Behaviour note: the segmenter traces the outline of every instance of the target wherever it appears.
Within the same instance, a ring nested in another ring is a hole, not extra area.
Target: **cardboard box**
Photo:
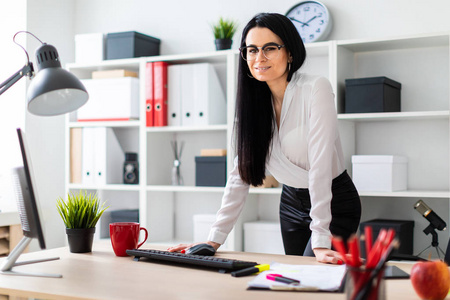
[[[345,113],[362,113],[385,112],[401,112],[401,102],[400,97],[401,85],[400,83],[386,77],[372,77],[370,78],[346,79],[345,82],[346,87],[345,94]]]
[[[116,70],[96,71],[92,72],[92,79],[97,79],[114,78],[133,77],[138,78],[138,73],[136,72],[131,71],[122,69],[118,69]]]
[[[199,157],[195,157],[196,167],[196,186],[213,186],[222,187],[226,185],[227,174],[226,167],[226,156],[211,156]]]
[[[402,191],[407,189],[407,157],[388,155],[352,155],[353,177],[353,181],[358,191],[392,192],[393,191]]]
[[[285,254],[282,240],[280,224],[278,222],[260,221],[253,222],[244,223],[244,251],[247,252],[265,253],[276,254]]]
[[[105,37],[103,33],[92,33],[88,34],[81,34],[75,35],[75,59],[76,63],[87,64],[93,63],[97,63],[104,60],[105,52]]]
[[[108,33],[106,37],[106,60],[115,59],[132,58],[136,57],[149,56],[155,56],[159,55],[160,51],[160,40],[156,38],[137,32],[133,31],[127,31],[129,32]]]
[[[122,78],[100,79],[94,79],[82,80],[89,94],[89,101],[77,111],[77,117],[78,121],[124,121],[134,119],[139,119],[139,79],[131,77],[126,77]]]
[[[201,156],[226,156],[227,154],[227,150],[225,149],[201,149]]]

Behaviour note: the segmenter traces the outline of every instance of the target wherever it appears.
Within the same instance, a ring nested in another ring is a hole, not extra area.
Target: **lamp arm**
[[[2,94],[24,76],[31,78],[33,77],[34,71],[32,63],[28,63],[30,64],[26,64],[23,68],[19,70],[6,80],[2,83],[0,85],[0,95]]]

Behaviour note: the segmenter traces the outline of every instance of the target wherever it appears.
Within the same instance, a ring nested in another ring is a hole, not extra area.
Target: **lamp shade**
[[[76,76],[62,68],[56,48],[47,44],[43,44],[36,52],[38,71],[37,75],[32,79],[27,92],[28,111],[36,115],[46,116],[50,116],[62,114],[76,110],[86,103],[88,99],[88,94],[84,86]]]

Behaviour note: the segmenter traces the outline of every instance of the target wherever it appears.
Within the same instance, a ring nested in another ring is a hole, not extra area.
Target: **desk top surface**
[[[93,253],[79,254],[70,253],[67,247],[24,254],[19,260],[39,259],[60,256],[59,260],[17,267],[13,270],[27,272],[61,273],[64,278],[46,278],[0,275],[0,293],[12,296],[30,297],[50,299],[147,299],[151,298],[158,299],[249,299],[292,299],[295,292],[283,292],[252,290],[247,290],[247,284],[253,277],[251,276],[236,278],[228,274],[221,274],[216,271],[156,263],[146,262],[135,262],[132,257],[115,257],[110,244],[106,241],[94,241]],[[318,264],[314,258],[292,256],[223,251],[218,250],[216,256],[265,263],[276,262],[294,264]],[[419,299],[412,287],[410,280],[386,280],[387,299]],[[340,293],[310,293],[302,292],[301,299],[345,299],[345,295]],[[396,264],[409,273],[412,263]],[[141,247],[151,249],[165,249],[165,247],[148,244]]]

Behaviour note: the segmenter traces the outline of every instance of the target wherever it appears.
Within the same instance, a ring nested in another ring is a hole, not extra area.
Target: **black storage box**
[[[149,36],[133,31],[128,32],[108,33],[106,37],[106,60],[114,59],[118,59],[138,57],[147,56],[154,56],[159,55],[160,51],[160,40],[156,38]]]
[[[111,223],[120,222],[139,222],[139,210],[137,209],[129,209],[125,210],[117,210],[111,211]]]
[[[414,221],[408,220],[397,220],[377,219],[372,220],[360,223],[360,233],[364,235],[364,230],[365,226],[371,226],[373,230],[373,241],[374,243],[379,233],[382,228],[388,229],[391,228],[395,230],[395,236],[399,239],[400,245],[398,249],[394,249],[393,254],[397,253],[401,254],[405,254],[412,255],[413,251],[413,235]],[[366,259],[365,241],[361,241],[360,245],[361,249],[361,256]]]
[[[196,167],[196,186],[220,186],[222,187],[226,185],[226,156],[202,156],[198,157],[195,157]]]
[[[362,113],[385,112],[400,112],[401,108],[400,97],[401,85],[400,83],[386,77],[374,77],[370,78],[348,79],[345,80],[346,91],[345,92],[345,113]]]

